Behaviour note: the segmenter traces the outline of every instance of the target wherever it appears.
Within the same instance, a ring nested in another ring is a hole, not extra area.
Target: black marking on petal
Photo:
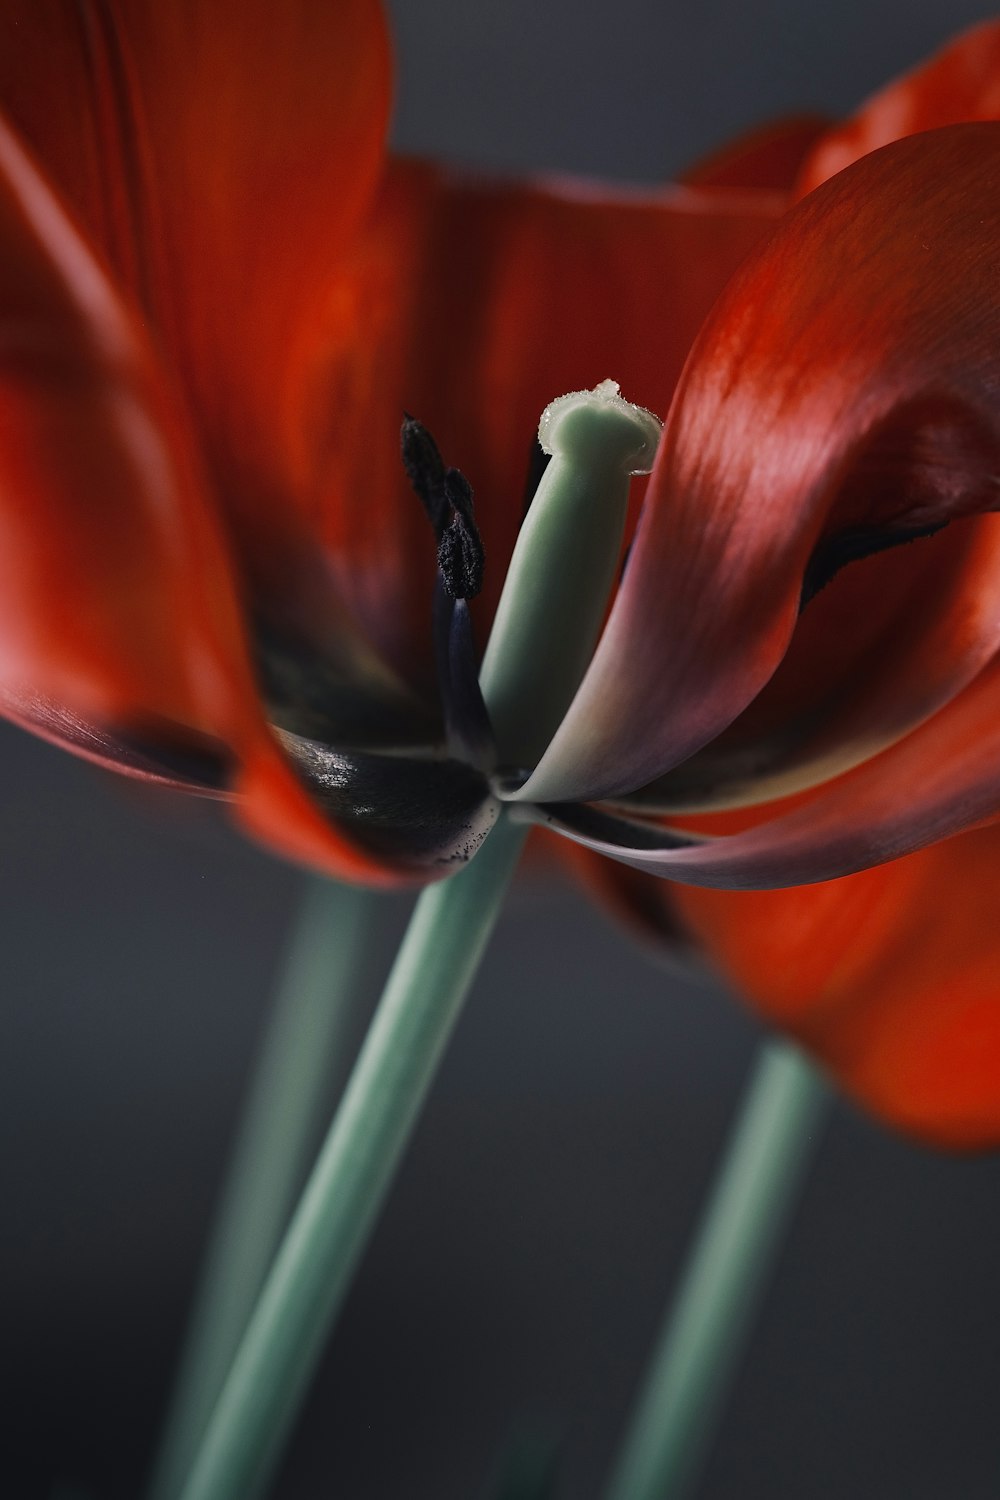
[[[933,536],[950,522],[1000,509],[1000,446],[991,406],[982,412],[962,400],[933,390],[893,408],[868,436],[839,480],[829,535],[820,538],[806,569],[800,596],[804,606],[845,566],[882,551]]]
[[[171,722],[151,722],[110,727],[79,716],[65,706],[38,696],[5,698],[4,713],[41,736],[106,769],[171,788],[212,796],[227,796],[233,780],[234,759],[227,746],[213,738]]]
[[[588,804],[567,802],[535,805],[543,819],[556,830],[579,836],[582,841],[613,845],[623,853],[676,850],[702,845],[706,840],[702,836],[685,833],[653,823],[646,823],[636,819],[620,817]]]
[[[108,760],[116,769],[127,770],[136,775],[145,775],[166,785],[210,795],[222,795],[229,791],[232,782],[233,758],[221,745],[217,747],[202,743],[173,743],[140,733],[123,731],[108,740],[117,742],[117,756]]]
[[[281,743],[312,799],[356,844],[402,871],[425,871],[463,864],[474,856],[499,816],[499,805],[483,776],[464,762],[452,759],[342,751],[296,735],[279,731]]]
[[[812,554],[804,574],[799,604],[800,612],[846,566],[883,551],[933,536],[950,523],[946,520],[917,527],[853,528],[836,533],[821,541]]]
[[[440,738],[440,722],[386,672],[379,676],[371,665],[344,655],[336,661],[297,633],[280,627],[260,615],[254,620],[253,639],[257,668],[270,720],[277,726],[306,737],[347,746],[382,747],[426,744]]]

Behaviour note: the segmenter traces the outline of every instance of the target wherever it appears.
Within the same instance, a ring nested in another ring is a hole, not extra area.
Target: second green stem
[[[690,1493],[708,1450],[711,1437],[804,1175],[829,1093],[826,1083],[799,1050],[779,1042],[763,1045],[652,1362],[608,1494],[608,1500],[679,1500]]]
[[[150,1492],[150,1500],[172,1500],[188,1472],[311,1161],[322,1120],[321,1110],[342,1070],[357,1005],[354,994],[379,898],[374,893],[314,877],[306,883],[303,903],[272,1014],[267,1023],[203,1268],[170,1410]]]

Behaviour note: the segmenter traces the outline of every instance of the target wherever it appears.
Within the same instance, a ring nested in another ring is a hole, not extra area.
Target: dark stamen
[[[451,519],[440,539],[438,553],[438,562],[445,587],[454,600],[465,600],[475,597],[482,588],[484,565],[484,550],[473,513],[471,488],[459,471],[450,468],[446,477],[447,494],[453,508]]]
[[[450,506],[445,486],[446,468],[433,436],[424,425],[408,413],[404,413],[401,435],[401,455],[404,468],[415,492],[423,504],[434,530],[435,537],[440,541],[448,520]]]
[[[470,599],[481,591],[484,566],[484,550],[474,515],[473,492],[468,482],[459,470],[445,467],[436,443],[427,428],[406,412],[401,433],[402,462],[412,485],[425,508],[438,541],[438,564],[444,587],[453,599]]]
[[[435,440],[424,425],[405,412],[401,435],[402,460],[409,479],[430,518],[438,544],[438,570],[433,609],[435,655],[448,741],[451,753],[482,769],[491,769],[495,763],[495,745],[488,715],[478,683],[479,665],[467,603],[482,587],[485,553],[475,520],[472,488],[459,470],[445,467]]]
[[[450,742],[456,755],[486,772],[492,771],[496,763],[496,748],[491,724],[478,681],[479,666],[468,605],[464,599],[453,600],[448,633],[448,688],[446,696],[446,714]]]

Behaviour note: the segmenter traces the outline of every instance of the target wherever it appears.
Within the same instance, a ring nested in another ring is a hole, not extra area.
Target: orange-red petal
[[[1000,433],[994,395],[1000,375],[1000,309],[995,270],[1000,231],[1000,125],[974,124],[923,134],[866,157],[798,205],[726,290],[701,333],[675,400],[629,567],[588,675],[524,797],[549,800],[623,793],[648,783],[720,734],[764,687],[789,646],[811,560],[850,533],[918,532],[996,505]],[[909,617],[876,656],[876,682],[863,682],[863,701],[841,703],[845,733],[867,755],[900,735],[963,689],[1000,645],[1000,530],[991,516],[970,521],[969,547],[949,571],[948,588]]]
[[[140,774],[156,773],[156,752],[164,763],[206,753],[228,759],[233,790],[249,797],[243,814],[281,847],[348,878],[391,879],[381,860],[359,849],[346,831],[321,816],[284,763],[266,725],[246,650],[241,610],[227,546],[207,497],[187,427],[144,335],[15,135],[0,123],[0,710],[77,751]],[[153,766],[143,757],[143,745],[154,752]]]
[[[125,284],[143,305],[156,335],[178,369],[212,459],[224,508],[258,559],[272,546],[289,546],[286,486],[303,482],[300,420],[302,372],[337,330],[328,318],[339,258],[363,215],[380,169],[389,98],[389,60],[385,23],[376,0],[284,0],[277,5],[260,0],[85,0],[9,0],[0,13],[0,104]]]
[[[850,1094],[887,1121],[934,1144],[960,1149],[995,1148],[1000,1142],[1000,941],[995,917],[1000,891],[1000,833],[992,829],[966,834],[879,869],[802,890],[756,893],[677,890],[673,894],[683,919],[728,976],[768,1021],[799,1038],[832,1072]]]
[[[8,691],[29,690],[101,717],[121,718],[135,711],[224,735],[242,718],[249,677],[228,557],[208,508],[186,434],[143,336],[13,133],[0,122],[0,589],[0,684]]]

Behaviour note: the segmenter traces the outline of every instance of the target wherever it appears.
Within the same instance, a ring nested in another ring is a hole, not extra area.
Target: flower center
[[[424,505],[438,541],[439,574],[435,618],[438,665],[451,750],[490,772],[499,766],[522,781],[548,745],[589,665],[618,571],[628,501],[629,475],[651,470],[661,426],[653,414],[623,399],[617,384],[609,379],[594,389],[561,396],[544,410],[539,427],[539,444],[552,459],[542,474],[515,547],[480,671],[477,667],[466,600],[479,593],[485,557],[473,510],[471,487],[459,471],[446,467],[429,431],[408,415],[402,429],[402,459],[412,485]]]

